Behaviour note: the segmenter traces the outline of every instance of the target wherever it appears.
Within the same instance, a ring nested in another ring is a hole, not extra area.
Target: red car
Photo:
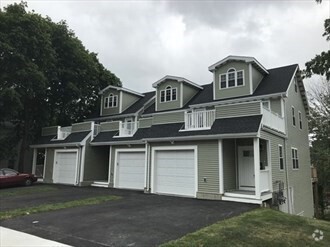
[[[7,168],[3,168],[1,169],[0,170],[0,188],[9,186],[22,185],[29,186],[33,184],[33,183],[37,181],[37,177],[32,174],[24,173],[20,173],[12,169]]]

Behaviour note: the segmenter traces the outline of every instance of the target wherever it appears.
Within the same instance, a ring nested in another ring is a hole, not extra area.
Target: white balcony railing
[[[120,122],[119,127],[119,136],[122,137],[133,136],[136,131],[138,127],[138,121],[130,122]]]
[[[275,113],[264,107],[263,108],[263,125],[280,132],[285,133],[285,122],[284,118],[279,115],[280,114]]]
[[[94,136],[98,135],[101,129],[99,124],[94,124],[93,136],[96,137]]]
[[[270,181],[271,181],[270,176],[270,171],[268,170],[260,170],[260,192],[270,191],[271,186]]]
[[[206,111],[201,111],[185,112],[185,130],[206,129],[211,128],[211,127],[215,119],[215,110],[204,110]]]
[[[58,130],[57,138],[58,140],[62,140],[66,138],[67,136],[71,134],[72,127],[70,126],[66,127],[59,127]]]

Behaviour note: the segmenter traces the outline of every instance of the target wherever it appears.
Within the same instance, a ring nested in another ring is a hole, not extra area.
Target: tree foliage
[[[15,129],[16,136],[22,141],[21,163],[24,159],[24,152],[33,139],[38,135],[41,127],[47,125],[67,125],[85,118],[89,116],[99,108],[98,91],[108,85],[121,85],[120,80],[99,62],[96,54],[87,50],[82,43],[68,27],[65,21],[55,23],[48,17],[44,17],[33,12],[27,12],[27,3],[22,3],[9,5],[0,11],[0,105],[1,109],[0,120],[3,123],[11,122]],[[3,151],[0,155],[4,159]],[[17,143],[12,143],[13,147]]]

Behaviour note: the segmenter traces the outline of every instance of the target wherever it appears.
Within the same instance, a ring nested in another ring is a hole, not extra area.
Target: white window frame
[[[114,108],[118,107],[118,95],[115,95],[111,93],[110,92],[109,96],[104,98],[104,108],[108,109],[109,108]],[[111,105],[110,103],[111,101]]]
[[[299,129],[302,130],[303,129],[302,120],[302,115],[301,111],[298,111],[298,117],[299,125]]]
[[[297,124],[296,122],[295,109],[295,108],[293,105],[291,108],[292,122],[292,126],[296,127],[296,123]]]
[[[219,75],[219,88],[220,90],[233,88],[237,87],[241,87],[245,86],[245,78],[244,74],[245,76],[244,70],[237,70],[234,68],[229,68],[226,73],[223,73]],[[230,87],[229,86],[229,78],[228,74],[234,72],[229,72],[230,70],[234,70],[235,76],[235,85]],[[243,72],[242,73],[243,84],[242,85],[238,85],[237,82],[237,75],[239,72]],[[226,77],[226,87],[222,88],[221,85],[221,77],[224,76]]]
[[[178,100],[178,91],[177,87],[172,87],[171,85],[167,85],[165,89],[161,90],[160,91],[160,100],[159,98],[160,103],[172,102],[173,101],[173,102]],[[176,98],[174,101],[173,98],[173,90],[177,91],[176,92]],[[170,91],[170,100],[167,100],[167,91]],[[162,101],[162,93],[164,93],[164,101]]]
[[[291,147],[291,152],[292,168],[294,170],[299,170],[299,162],[298,153],[298,149],[294,147]]]
[[[278,145],[279,159],[279,169],[280,171],[284,171],[284,165],[285,167],[284,160],[284,152],[283,145],[278,144],[280,145]],[[281,168],[281,159],[283,162],[283,168]],[[281,155],[280,148],[282,152],[282,153]]]

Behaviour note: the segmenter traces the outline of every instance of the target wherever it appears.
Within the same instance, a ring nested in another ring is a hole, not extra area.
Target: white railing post
[[[185,125],[184,124],[186,130],[193,129],[203,129],[210,128],[215,120],[215,110],[210,110],[206,111],[196,111],[198,112],[192,111],[191,113],[185,112],[185,113],[184,117]]]

